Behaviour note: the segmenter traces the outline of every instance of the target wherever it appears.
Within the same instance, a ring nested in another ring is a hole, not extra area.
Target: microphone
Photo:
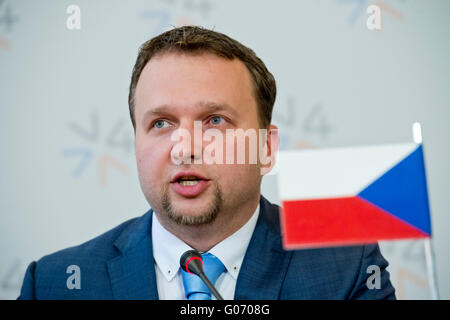
[[[180,261],[180,265],[183,270],[189,273],[194,274],[200,277],[201,279],[215,296],[217,300],[223,300],[222,296],[219,293],[204,273],[203,268],[203,262],[201,254],[195,250],[188,250],[181,256]]]

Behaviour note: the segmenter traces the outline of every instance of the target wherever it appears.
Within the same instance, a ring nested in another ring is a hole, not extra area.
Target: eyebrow
[[[201,115],[207,113],[212,113],[222,111],[228,112],[233,116],[237,116],[236,110],[226,103],[210,102],[205,101],[201,101],[194,106],[195,110],[202,109],[199,113]],[[149,110],[145,112],[143,117],[142,124],[144,127],[148,123],[148,119],[152,117],[162,116],[166,116],[172,114],[173,107],[167,104],[163,104]]]

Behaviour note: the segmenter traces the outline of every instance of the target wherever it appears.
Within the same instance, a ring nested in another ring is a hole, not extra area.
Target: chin
[[[197,226],[209,224],[213,222],[216,218],[218,213],[218,208],[209,206],[178,206],[174,203],[168,215],[170,219],[178,224],[183,225]]]
[[[172,201],[171,204],[173,211],[183,215],[184,216],[201,216],[203,212],[211,210],[210,209],[211,205],[211,201],[208,201],[196,199],[187,199],[185,200],[179,200],[181,201],[176,200]]]

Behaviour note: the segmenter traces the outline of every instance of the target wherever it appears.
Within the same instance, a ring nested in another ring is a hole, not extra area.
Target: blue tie
[[[182,276],[185,293],[187,300],[211,300],[211,293],[208,287],[204,283],[199,276],[189,273],[181,269]],[[211,282],[213,286],[221,274],[225,271],[225,267],[221,261],[211,253],[202,253],[204,272],[206,276]]]

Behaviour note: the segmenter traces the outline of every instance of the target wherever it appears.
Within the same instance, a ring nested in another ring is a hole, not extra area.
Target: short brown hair
[[[276,83],[274,78],[260,58],[257,57],[254,51],[235,40],[221,33],[196,26],[183,26],[163,33],[145,42],[140,48],[139,53],[133,71],[129,91],[129,95],[128,99],[130,115],[134,130],[136,130],[136,126],[134,114],[135,100],[135,93],[138,81],[141,73],[148,61],[154,56],[169,52],[178,52],[196,54],[205,52],[209,52],[230,60],[237,58],[245,64],[250,74],[253,81],[254,94],[258,107],[259,121],[262,128],[268,128],[271,122],[273,108],[276,96]]]

